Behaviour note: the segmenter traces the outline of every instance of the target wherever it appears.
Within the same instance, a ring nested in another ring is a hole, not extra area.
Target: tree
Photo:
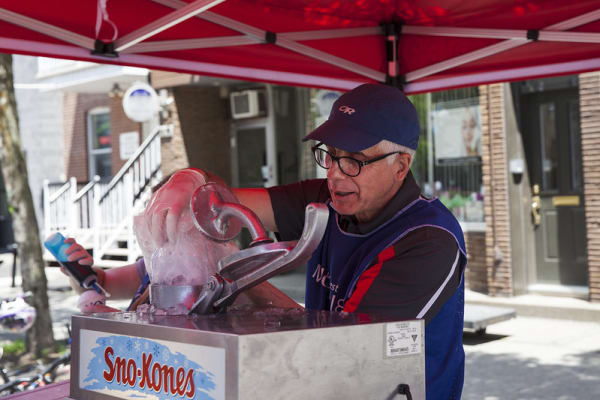
[[[12,56],[8,54],[0,54],[0,156],[2,171],[6,188],[8,202],[14,210],[12,216],[15,240],[18,246],[18,257],[22,280],[22,290],[33,294],[30,303],[36,310],[36,321],[26,337],[26,344],[27,350],[39,356],[43,350],[54,346],[51,316],[49,310],[47,291],[47,280],[45,275],[38,227],[31,193],[28,182],[27,166],[21,146],[17,108],[14,92],[12,65]]]

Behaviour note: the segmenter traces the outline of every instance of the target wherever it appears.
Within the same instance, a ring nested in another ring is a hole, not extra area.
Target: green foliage
[[[417,182],[421,184],[427,180],[428,160],[428,150],[429,145],[427,135],[427,127],[429,123],[428,108],[428,99],[426,94],[421,94],[417,95],[410,95],[408,97],[415,107],[417,112],[420,124],[420,132],[418,148],[417,148],[411,170]]]
[[[67,345],[63,342],[57,342],[55,348],[55,350],[56,352],[61,354],[67,351],[68,349]]]
[[[3,352],[6,355],[15,355],[20,354],[25,352],[25,343],[22,339],[18,339],[8,343],[2,344]]]

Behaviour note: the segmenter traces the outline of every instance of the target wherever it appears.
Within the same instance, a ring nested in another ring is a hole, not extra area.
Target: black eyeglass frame
[[[333,155],[328,151],[320,147],[324,143],[319,143],[311,148],[316,162],[319,166],[325,169],[330,169],[319,163],[316,152],[317,150],[325,152],[331,158],[332,162],[337,161],[340,171],[346,175],[350,177],[355,177],[359,175],[362,170],[362,167],[383,159],[391,155],[396,154],[406,154],[405,152],[399,151],[391,152],[368,160],[362,161],[349,156],[337,157]],[[358,171],[355,175],[347,174],[342,167],[340,161],[342,159],[349,159],[357,163],[358,167],[359,165]]]

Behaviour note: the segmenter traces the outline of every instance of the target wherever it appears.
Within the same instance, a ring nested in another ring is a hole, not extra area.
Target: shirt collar
[[[381,213],[372,220],[364,223],[358,222],[355,216],[338,215],[338,220],[340,228],[346,232],[356,234],[367,234],[376,228],[389,220],[401,210],[420,196],[421,190],[414,178],[411,171],[408,172],[402,185],[386,206],[383,209]]]

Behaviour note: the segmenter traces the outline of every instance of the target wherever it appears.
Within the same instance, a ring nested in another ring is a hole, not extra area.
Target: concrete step
[[[493,297],[468,290],[465,291],[465,304],[494,306],[511,308],[515,310],[518,316],[549,318],[596,322],[600,320],[600,303],[592,303],[586,300],[561,296],[547,296],[535,294],[531,294],[509,297]]]

